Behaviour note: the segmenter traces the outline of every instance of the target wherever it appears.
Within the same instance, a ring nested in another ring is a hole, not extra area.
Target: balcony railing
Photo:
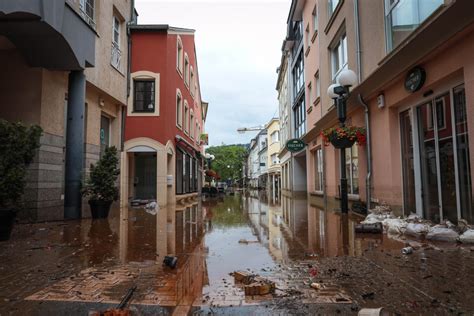
[[[119,71],[121,72],[121,56],[122,54],[118,44],[114,42],[112,42],[111,61],[111,65]]]

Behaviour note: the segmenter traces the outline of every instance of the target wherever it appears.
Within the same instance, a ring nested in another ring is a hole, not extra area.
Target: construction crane
[[[265,129],[265,126],[263,125],[258,125],[260,126],[248,127],[242,128],[238,128],[237,131],[238,133],[242,134],[246,132],[255,131],[260,131]]]

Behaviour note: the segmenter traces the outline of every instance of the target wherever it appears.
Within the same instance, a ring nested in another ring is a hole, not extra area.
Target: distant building
[[[19,213],[20,220],[35,221],[58,220],[66,218],[78,218],[89,215],[87,202],[82,213],[81,183],[91,163],[95,163],[107,146],[121,147],[123,115],[126,111],[127,99],[127,84],[128,48],[127,25],[133,18],[132,1],[118,0],[91,1],[63,0],[48,1],[43,0],[27,0],[23,1],[1,1],[0,6],[0,115],[2,119],[40,125],[44,131],[35,160],[30,167],[27,179],[28,183],[24,196],[25,206]]]
[[[270,192],[272,196],[274,195],[278,197],[280,190],[281,186],[280,181],[280,176],[281,170],[280,161],[278,155],[280,151],[280,126],[278,118],[272,118],[266,126],[267,130],[267,141],[268,145],[267,154],[267,184],[266,188],[268,192]]]
[[[132,200],[145,200],[156,199],[159,205],[173,204],[180,200],[197,196],[202,186],[203,172],[203,148],[202,137],[208,104],[201,99],[199,76],[194,37],[194,30],[173,27],[166,25],[131,25],[130,29],[132,42],[132,52],[130,82],[131,92],[129,97],[126,118],[124,151],[122,155],[121,192],[121,203],[124,207]]]

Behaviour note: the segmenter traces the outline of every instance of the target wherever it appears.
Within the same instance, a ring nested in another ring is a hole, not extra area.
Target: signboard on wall
[[[296,138],[295,139],[291,139],[287,141],[286,145],[286,149],[291,152],[297,152],[305,148],[306,144],[300,139]]]

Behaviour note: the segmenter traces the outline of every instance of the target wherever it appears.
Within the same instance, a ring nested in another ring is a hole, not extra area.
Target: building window
[[[293,79],[293,94],[294,100],[296,99],[304,87],[304,68],[303,53],[301,52],[296,61],[292,71]]]
[[[185,99],[184,104],[184,130],[188,135],[189,129],[189,109],[187,101]]]
[[[340,1],[341,0],[328,0],[328,15],[330,18],[336,9]]]
[[[315,6],[312,12],[312,17],[313,29],[313,33],[317,32],[318,30],[318,22],[317,7]]]
[[[322,148],[317,148],[314,154],[314,159],[315,163],[314,167],[315,177],[315,191],[323,191],[323,165]]]
[[[176,59],[177,68],[178,72],[182,75],[183,71],[183,46],[180,38],[178,35],[177,40],[177,61]]]
[[[90,25],[95,28],[95,24],[94,13],[95,9],[94,4],[94,0],[80,0],[80,10],[83,17],[89,25]]]
[[[115,68],[120,71],[121,58],[120,41],[120,37],[121,23],[120,19],[116,16],[113,16],[113,33],[112,42],[111,61],[111,65]]]
[[[271,138],[272,144],[276,142],[279,142],[279,131],[275,131],[271,134]]]
[[[356,195],[359,194],[359,186],[358,179],[359,181],[358,159],[358,145],[356,144],[350,148],[346,148],[346,176],[348,180],[348,193]]]
[[[336,82],[337,77],[343,69],[347,69],[348,65],[347,66],[348,61],[347,46],[347,38],[345,32],[337,41],[331,49],[331,54],[332,74],[332,78],[333,82]]]
[[[319,70],[315,75],[315,99],[316,101],[319,97],[320,99],[320,85]]]
[[[196,121],[195,130],[195,138],[196,142],[199,142],[199,126],[197,122]]]
[[[305,134],[306,126],[306,119],[305,100],[304,95],[303,95],[293,109],[294,114],[295,132],[295,137],[298,138],[304,135]]]
[[[387,47],[387,51],[391,51],[401,43],[412,32],[439,7],[444,4],[445,0],[385,0],[385,18]]]
[[[301,41],[303,37],[303,26],[301,21],[294,21],[293,24],[292,33],[294,41],[294,45],[292,51],[293,56],[296,56],[301,43]]]
[[[308,105],[310,108],[313,102],[313,95],[312,88],[312,84],[311,81],[308,85],[307,95],[308,95]]]
[[[181,150],[177,150],[176,153],[176,194],[183,194],[183,174],[184,170],[183,165],[183,153]]]
[[[190,129],[189,134],[192,139],[194,138],[194,114],[192,110],[190,112]]]
[[[134,112],[155,112],[155,80],[134,80]]]
[[[176,99],[176,118],[177,126],[181,128],[183,119],[182,116],[182,96],[180,91],[178,89]]]
[[[193,68],[191,65],[190,70],[190,91],[192,96],[194,96],[195,84],[194,79],[195,81]]]
[[[185,52],[184,61],[184,80],[187,87],[189,88],[189,68],[190,68],[188,56]]]

